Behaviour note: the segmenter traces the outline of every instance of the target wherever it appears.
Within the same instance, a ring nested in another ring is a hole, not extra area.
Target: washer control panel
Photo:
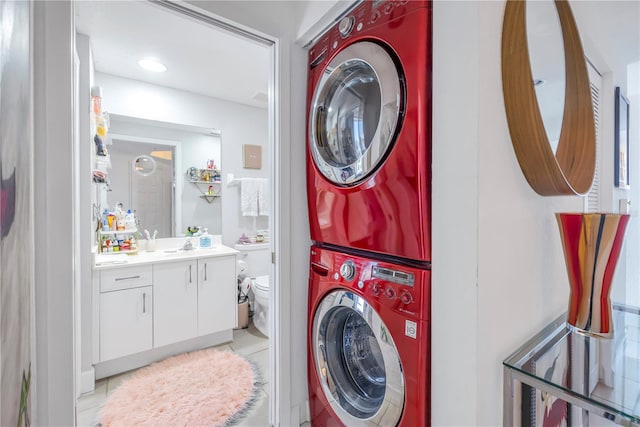
[[[428,307],[423,307],[426,302],[425,296],[429,294],[429,271],[411,267],[405,267],[335,252],[331,257],[324,258],[323,262],[327,267],[327,274],[337,285],[354,290],[363,295],[367,301],[379,309],[381,305],[418,319],[423,318]]]

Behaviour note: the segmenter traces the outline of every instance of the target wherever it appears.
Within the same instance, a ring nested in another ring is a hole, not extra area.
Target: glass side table
[[[640,426],[640,309],[615,303],[613,307],[614,327],[614,336],[611,340],[580,334],[566,324],[566,314],[559,317],[516,351],[503,362],[504,379],[503,426],[542,426],[547,425],[588,426],[590,418],[593,424],[609,424],[593,416],[603,417],[611,423],[627,426]]]

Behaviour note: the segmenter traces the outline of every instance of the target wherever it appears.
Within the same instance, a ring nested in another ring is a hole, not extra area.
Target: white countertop
[[[210,248],[197,248],[187,251],[175,249],[158,249],[152,252],[146,251],[140,251],[136,254],[96,254],[93,269],[99,270],[117,267],[133,266],[150,263],[160,263],[209,257],[217,257],[234,255],[239,254],[239,251],[223,245],[215,245]]]

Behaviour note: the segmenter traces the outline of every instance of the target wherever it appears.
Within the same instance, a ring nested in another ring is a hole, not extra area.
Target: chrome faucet
[[[193,250],[193,245],[191,241],[191,237],[187,237],[187,238],[182,248],[182,249],[186,251],[191,250]]]

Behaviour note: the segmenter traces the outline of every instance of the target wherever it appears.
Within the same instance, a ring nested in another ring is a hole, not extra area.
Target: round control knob
[[[351,32],[353,28],[354,24],[354,20],[355,21],[353,16],[349,16],[342,19],[339,24],[338,28],[339,32],[343,38],[347,37]]]
[[[371,23],[374,23],[380,18],[381,14],[379,10],[375,10],[372,14],[370,20]]]
[[[391,13],[391,12],[393,9],[394,5],[391,3],[387,3],[384,8],[384,13],[387,14]]]
[[[355,264],[351,260],[344,262],[340,268],[340,274],[345,280],[350,281],[355,277],[356,269]]]
[[[407,291],[402,291],[400,295],[400,299],[403,304],[410,304],[413,300],[413,298],[411,294]]]
[[[389,299],[394,299],[396,296],[396,291],[391,287],[387,287],[384,292],[385,296]]]
[[[381,287],[380,287],[379,283],[375,282],[371,285],[371,291],[373,295],[379,295],[381,291]]]

